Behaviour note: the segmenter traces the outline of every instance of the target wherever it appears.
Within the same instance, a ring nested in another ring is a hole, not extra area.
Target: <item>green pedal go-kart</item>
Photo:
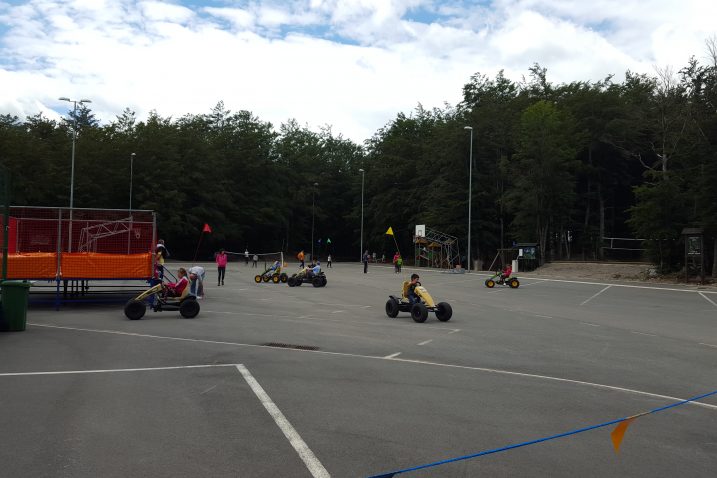
[[[426,321],[429,312],[434,312],[439,321],[445,322],[451,319],[452,315],[452,307],[447,302],[441,302],[436,304],[433,298],[423,286],[419,282],[415,290],[415,294],[420,298],[420,302],[410,304],[408,297],[408,289],[411,282],[405,281],[403,284],[403,292],[400,298],[390,295],[385,307],[386,313],[389,318],[396,318],[399,312],[410,312],[411,316],[415,322],[421,323]]]
[[[161,282],[148,289],[126,303],[124,310],[125,315],[131,320],[140,320],[145,314],[148,307],[155,312],[168,311],[179,311],[180,315],[185,318],[195,318],[198,314],[200,310],[199,302],[196,300],[196,296],[190,293],[191,284],[186,286],[181,296],[177,297],[167,297],[164,285]]]
[[[485,281],[485,286],[489,288],[493,288],[497,285],[506,285],[513,289],[519,288],[520,284],[519,280],[516,276],[511,276],[507,278],[501,278],[501,272],[497,272]]]

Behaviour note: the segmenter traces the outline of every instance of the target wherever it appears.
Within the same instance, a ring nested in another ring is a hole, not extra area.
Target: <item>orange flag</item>
[[[628,427],[631,423],[637,417],[633,417],[625,420],[619,423],[611,433],[611,439],[616,453],[618,453],[626,431]]]

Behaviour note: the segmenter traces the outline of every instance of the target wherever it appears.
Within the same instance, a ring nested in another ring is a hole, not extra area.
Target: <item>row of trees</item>
[[[316,239],[330,239],[334,255],[360,257],[361,173],[365,169],[364,244],[372,251],[392,253],[392,241],[383,234],[392,225],[403,252],[410,250],[414,224],[422,224],[460,237],[466,250],[470,137],[464,126],[473,127],[472,229],[474,257],[486,263],[497,248],[528,241],[539,242],[543,258],[601,258],[603,237],[643,237],[649,254],[663,270],[679,267],[682,256],[680,233],[684,226],[704,226],[712,245],[717,231],[717,51],[712,47],[711,62],[705,66],[694,60],[677,73],[665,69],[652,76],[628,73],[623,81],[549,83],[546,69],[534,64],[527,79],[515,83],[500,73],[493,79],[476,73],[464,87],[462,103],[428,111],[419,106],[411,115],[401,113],[361,146],[334,134],[329,127],[315,133],[291,120],[277,128],[246,111],[230,112],[220,102],[210,113],[173,119],[153,114],[141,122],[128,109],[107,125],[100,125],[86,105],[59,123],[38,115],[21,120],[11,115],[0,116],[0,161],[13,174],[13,204],[68,206],[72,125],[77,122],[75,207],[128,208],[130,154],[134,152],[133,208],[157,210],[160,232],[179,254],[190,255],[205,221],[214,227],[209,246],[260,251],[310,249],[312,216]]]

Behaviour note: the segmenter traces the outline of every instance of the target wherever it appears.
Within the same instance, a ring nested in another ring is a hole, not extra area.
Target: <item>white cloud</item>
[[[362,142],[401,111],[409,112],[420,102],[426,109],[460,101],[461,88],[476,71],[492,75],[501,69],[517,81],[535,61],[548,68],[551,81],[595,80],[630,69],[653,74],[653,64],[683,66],[690,55],[702,55],[705,39],[715,32],[711,20],[717,17],[717,3],[694,0],[656,2],[649,8],[634,0],[598,0],[588,3],[564,0],[496,0],[490,5],[468,6],[467,2],[428,0],[332,0],[256,1],[199,7],[177,1],[30,0],[21,5],[0,4],[0,55],[0,112],[22,116],[67,108],[56,97],[90,97],[95,115],[108,122],[128,106],[143,117],[152,109],[165,116],[207,112],[221,99],[230,110],[246,109],[277,125],[292,117],[315,128],[329,123],[335,132]],[[409,20],[419,10],[423,19],[434,11],[433,20]],[[335,35],[355,44],[340,43]]]

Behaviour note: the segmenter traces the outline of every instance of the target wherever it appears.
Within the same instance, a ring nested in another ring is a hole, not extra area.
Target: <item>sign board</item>
[[[424,225],[416,225],[415,234],[416,237],[425,237],[425,230],[426,226]]]

